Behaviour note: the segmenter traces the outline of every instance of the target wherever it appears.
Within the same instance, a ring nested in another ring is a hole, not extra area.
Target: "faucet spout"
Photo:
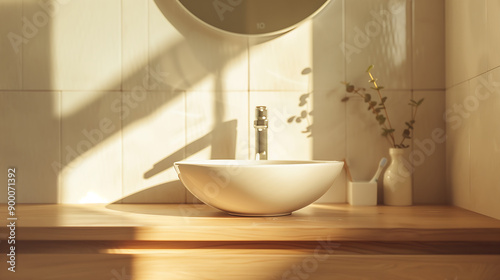
[[[255,110],[256,119],[254,122],[254,127],[256,131],[255,140],[255,160],[267,160],[268,156],[267,133],[268,125],[267,110],[266,106],[257,106]]]

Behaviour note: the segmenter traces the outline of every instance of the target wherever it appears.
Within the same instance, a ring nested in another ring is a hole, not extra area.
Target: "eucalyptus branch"
[[[379,102],[372,100],[372,94],[366,93],[366,89],[354,86],[347,82],[343,82],[348,93],[352,93],[360,97],[369,105],[368,110],[372,112],[375,116],[375,118],[382,130],[382,134],[394,148],[407,148],[410,146],[404,144],[406,139],[412,139],[414,126],[418,108],[423,103],[424,99],[417,101],[411,99],[409,104],[412,108],[411,120],[405,123],[407,127],[403,132],[401,142],[397,143],[394,134],[396,130],[392,127],[386,105],[387,97],[383,96],[381,91],[384,87],[377,85],[377,79],[372,75],[371,71],[374,67],[372,64],[366,71],[370,78],[369,82],[373,84],[372,89],[376,91]],[[341,100],[344,102],[348,101],[351,97],[345,97]]]

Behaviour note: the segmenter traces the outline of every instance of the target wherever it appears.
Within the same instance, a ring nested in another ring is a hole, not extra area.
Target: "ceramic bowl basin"
[[[248,216],[274,216],[287,215],[314,202],[324,194],[331,186],[343,167],[343,162],[331,161],[286,161],[264,160],[260,161],[250,160],[204,160],[200,161],[184,161],[173,163],[181,181],[190,192],[204,203],[233,215]]]

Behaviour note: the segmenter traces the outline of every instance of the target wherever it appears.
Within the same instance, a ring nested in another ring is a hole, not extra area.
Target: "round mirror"
[[[217,29],[240,35],[268,35],[280,33],[287,31],[295,27],[302,21],[314,15],[327,5],[330,0],[176,0],[191,14],[196,18],[208,25]]]

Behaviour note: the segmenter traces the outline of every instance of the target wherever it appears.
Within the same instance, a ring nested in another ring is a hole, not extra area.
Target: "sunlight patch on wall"
[[[312,61],[313,43],[312,39],[313,33],[313,20],[308,20],[295,29],[283,35],[265,43],[253,44],[250,50],[250,85],[252,90],[275,90],[279,91],[288,90],[307,90],[308,84],[308,77],[301,74],[303,69],[307,67],[311,67]]]
[[[147,203],[184,203],[185,197],[185,190],[179,182],[176,173],[173,169],[173,163],[184,159],[185,153],[185,93],[151,92],[135,107],[129,109],[128,117],[123,119],[123,179],[123,194],[125,203],[135,203],[140,202]]]
[[[121,16],[120,1],[102,1],[90,0],[88,1],[68,1],[63,5],[59,5],[57,13],[51,19],[51,35],[46,37],[51,41],[46,43],[50,48],[52,59],[52,87],[61,90],[119,90],[121,85]]]
[[[78,204],[86,204],[101,203],[105,203],[109,202],[107,201],[97,194],[93,192],[87,192],[87,194],[82,198],[78,201]]]
[[[121,149],[121,134],[114,134],[89,149],[83,154],[78,150],[72,150],[73,154],[66,153],[66,157],[72,158],[71,162],[67,163],[62,170],[60,174],[61,181],[59,203],[84,203],[83,201],[90,200],[98,202],[112,202],[121,197],[122,192]]]
[[[393,13],[392,24],[391,26],[393,30],[390,34],[394,36],[393,40],[394,40],[392,57],[394,65],[399,66],[406,65],[408,56],[407,51],[407,26],[412,23],[408,18],[406,11],[406,4],[402,2],[394,2],[393,5],[396,6],[391,9],[398,11],[402,11],[397,13]],[[396,48],[397,45],[400,48]]]

